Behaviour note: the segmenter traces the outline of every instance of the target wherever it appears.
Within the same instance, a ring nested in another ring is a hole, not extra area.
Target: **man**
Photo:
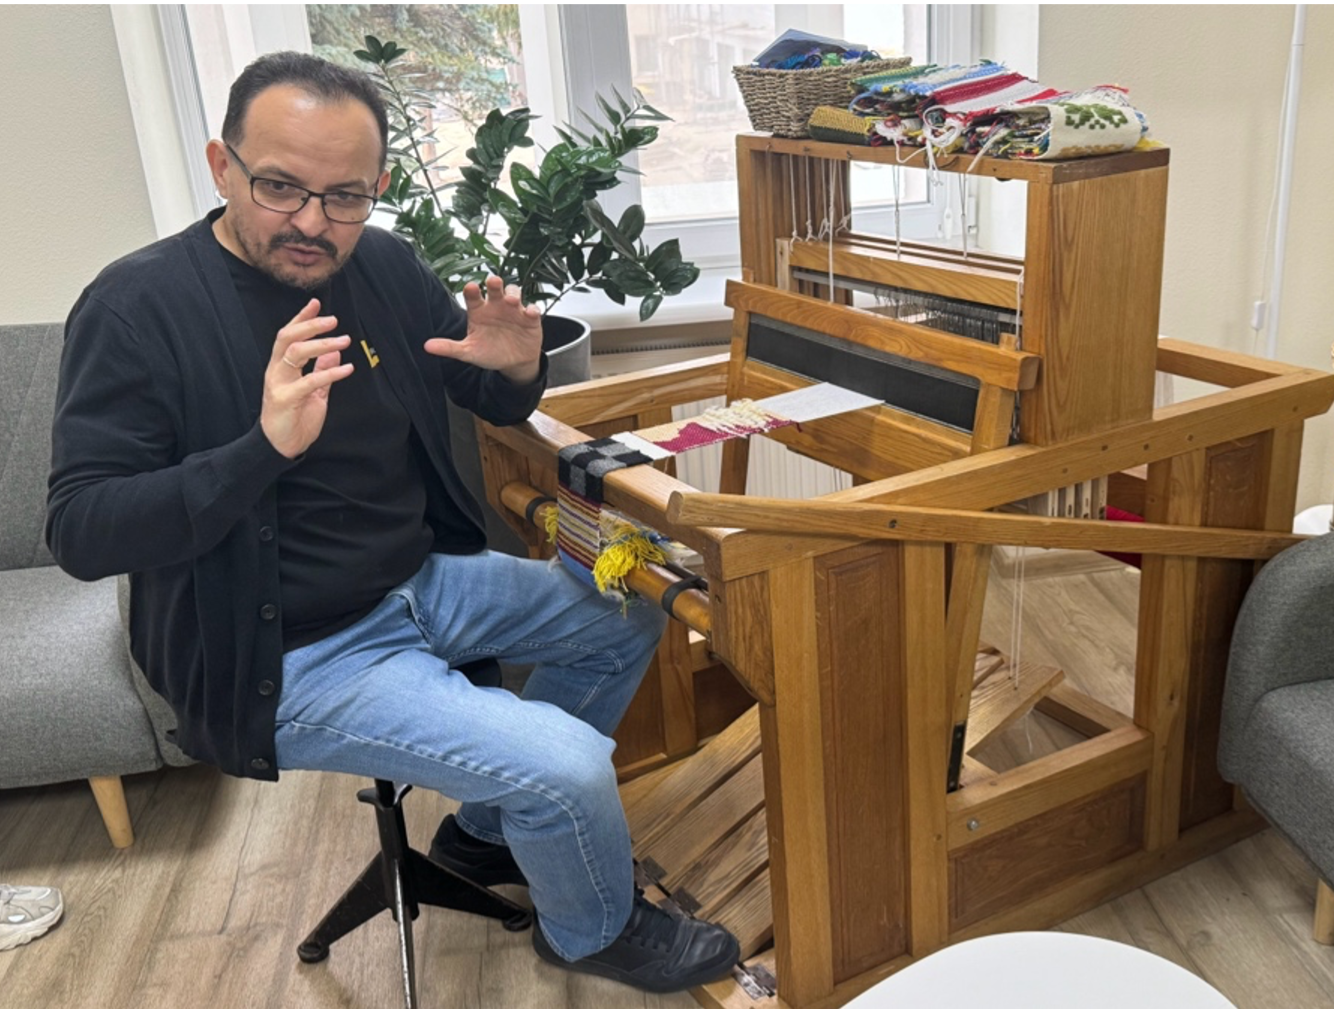
[[[464,803],[438,830],[431,856],[485,884],[528,882],[539,923],[532,940],[543,959],[657,991],[684,989],[725,974],[738,955],[736,940],[719,926],[673,920],[644,900],[633,887],[629,839],[612,769],[610,737],[649,661],[665,619],[651,606],[619,609],[558,567],[486,552],[476,510],[449,457],[445,395],[494,424],[519,423],[536,407],[546,382],[538,313],[494,278],[464,290],[467,318],[400,238],[364,224],[386,184],[387,120],[382,102],[368,78],[309,56],[285,52],[258,59],[234,82],[222,134],[206,149],[214,181],[227,204],[204,221],[109,266],[83,294],[68,321],[54,429],[47,537],[61,567],[85,580],[130,572],[132,651],[154,686],[175,708],[180,747],[230,773],[272,780],[289,767],[332,770],[429,786]],[[536,663],[523,696],[473,686],[458,667],[485,657]]]

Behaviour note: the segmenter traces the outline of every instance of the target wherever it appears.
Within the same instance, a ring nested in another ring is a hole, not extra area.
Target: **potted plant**
[[[614,92],[615,102],[598,97],[603,120],[584,114],[590,125],[587,133],[570,126],[556,129],[561,142],[542,153],[532,169],[519,162],[509,163],[510,192],[500,186],[513,151],[534,146],[527,129],[534,117],[528,109],[491,110],[475,132],[474,145],[465,152],[460,181],[443,187],[433,181],[430,170],[450,152],[427,157],[434,132],[423,125],[421,113],[433,106],[431,96],[413,85],[419,73],[403,60],[407,50],[369,35],[355,55],[370,66],[389,107],[391,130],[389,157],[391,181],[380,202],[397,213],[394,229],[409,238],[450,292],[492,274],[520,287],[525,303],[542,305],[548,356],[571,341],[570,324],[563,326],[550,311],[571,291],[601,290],[618,305],[639,297],[639,319],[650,319],[665,297],[678,293],[698,278],[698,267],[682,259],[678,241],[670,238],[651,250],[642,238],[646,218],[640,205],[630,206],[614,222],[599,205],[597,195],[618,185],[628,154],[655,141],[658,131],[652,123],[669,119],[636,93],[632,102]],[[576,320],[572,336],[587,342],[587,326]]]

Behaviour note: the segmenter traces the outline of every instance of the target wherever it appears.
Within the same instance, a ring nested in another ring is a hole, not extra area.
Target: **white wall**
[[[1073,89],[1106,82],[1129,86],[1132,101],[1149,116],[1154,136],[1171,147],[1171,159],[1161,331],[1170,336],[1237,351],[1263,353],[1250,328],[1251,307],[1268,275],[1264,254],[1266,222],[1274,186],[1282,97],[1292,30],[1293,6],[1041,5],[1038,72],[1043,83]],[[1334,7],[1309,5],[1278,358],[1328,372],[1334,320],[1325,304],[1334,282],[1334,199],[1329,180],[1334,157]],[[1299,508],[1334,499],[1334,424],[1328,416],[1307,423]]]
[[[63,320],[84,286],[110,261],[156,238],[109,7],[105,5],[10,5],[0,7],[0,175],[5,189],[0,220],[0,324]]]

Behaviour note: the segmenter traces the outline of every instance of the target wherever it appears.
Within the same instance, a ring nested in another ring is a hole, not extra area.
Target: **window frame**
[[[568,109],[596,109],[596,95],[614,86],[627,96],[632,89],[628,21],[624,5],[558,5]],[[697,220],[688,219],[646,224],[643,239],[651,245],[673,237],[679,238],[684,257],[697,263],[703,270],[736,268],[741,263],[737,216]],[[931,4],[928,13],[928,60],[942,64],[971,62],[975,52],[978,20],[971,5]],[[926,201],[901,205],[900,218],[903,237],[919,239],[935,237],[948,229],[958,201],[957,196],[931,189]],[[819,33],[830,32],[827,14],[830,5],[782,5],[784,18],[800,28]],[[606,194],[604,206],[615,220],[628,205],[641,202],[640,176],[627,175],[616,189]],[[894,230],[894,208],[886,206],[858,212],[858,227],[886,234]]]
[[[212,120],[220,119],[217,97],[203,94],[187,22],[211,17],[223,25],[216,59],[234,75],[259,53],[287,48],[310,52],[311,43],[303,4],[197,5],[157,5],[156,26],[122,13],[114,19],[130,94],[169,91],[174,117],[168,122],[146,102],[132,103],[158,235],[172,234],[220,203],[202,155]],[[595,94],[615,86],[627,95],[632,89],[626,11],[622,5],[519,4],[519,13],[530,108],[539,116],[531,135],[542,147],[556,143],[555,125],[573,120],[573,110],[596,108]],[[648,223],[643,239],[652,245],[677,237],[685,257],[701,267],[701,281],[663,306],[656,318],[665,323],[725,317],[721,301],[722,282],[739,268],[741,251],[736,216]],[[930,4],[928,16],[928,60],[965,63],[975,58],[981,21],[975,5]],[[907,238],[947,237],[958,220],[958,194],[954,186],[929,187],[927,200],[900,206],[901,233]],[[570,309],[601,324],[622,325],[635,321],[632,308],[618,309],[591,295],[570,295]],[[784,19],[815,32],[829,33],[828,4],[783,5]],[[614,217],[641,198],[640,177],[630,174],[605,195],[604,206]],[[894,231],[892,206],[857,211],[858,228],[885,233]],[[970,230],[976,230],[976,213],[969,211]]]

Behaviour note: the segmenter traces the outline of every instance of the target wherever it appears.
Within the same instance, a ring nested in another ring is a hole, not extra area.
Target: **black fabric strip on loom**
[[[535,517],[538,510],[544,505],[557,503],[555,498],[548,496],[537,496],[532,499],[526,507],[525,516],[526,521],[530,523],[536,523]]]
[[[682,592],[695,589],[707,592],[708,588],[708,583],[702,576],[688,572],[688,577],[684,577],[668,586],[664,591],[660,601],[661,607],[669,616],[673,614],[673,607],[676,599]]]
[[[882,400],[894,407],[969,432],[973,425],[978,393],[977,380],[890,354],[851,344],[826,335],[752,313],[748,337],[748,357],[815,381],[826,382]]]

